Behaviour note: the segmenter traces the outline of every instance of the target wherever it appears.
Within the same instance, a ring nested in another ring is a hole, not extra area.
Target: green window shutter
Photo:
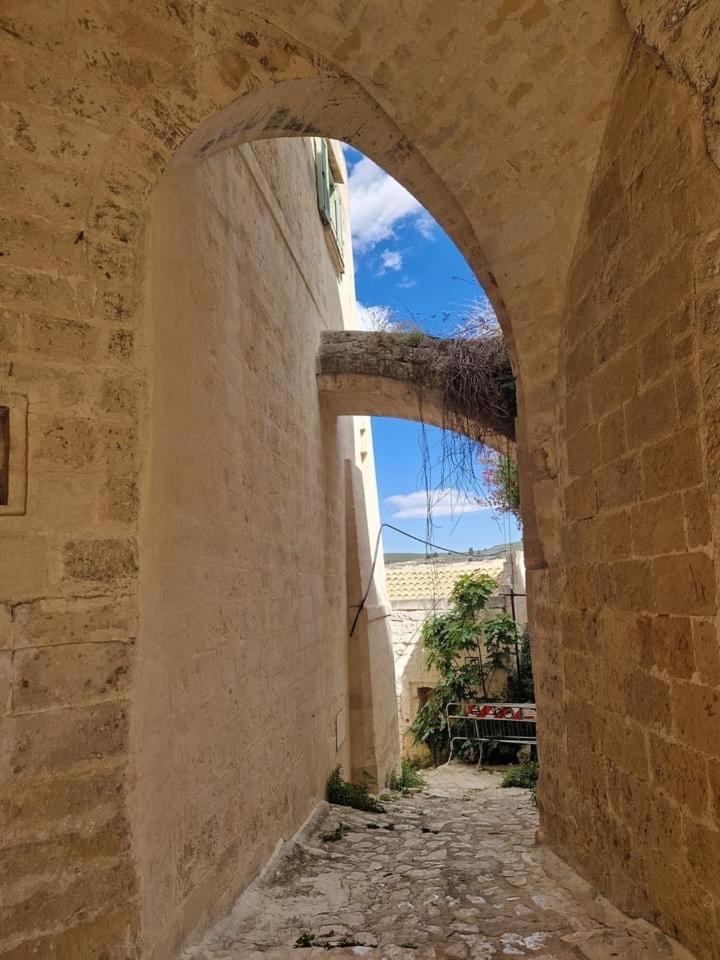
[[[344,254],[343,210],[339,190],[333,185],[333,189],[331,197],[332,211],[332,227],[341,258]]]
[[[328,152],[327,140],[316,138],[316,165],[318,208],[323,222],[328,225],[332,225],[332,182]]]
[[[320,217],[328,232],[332,251],[336,266],[341,274],[344,270],[344,243],[343,210],[340,190],[335,182],[331,165],[328,142],[324,139],[316,138],[315,143],[316,174],[317,186],[317,200]]]

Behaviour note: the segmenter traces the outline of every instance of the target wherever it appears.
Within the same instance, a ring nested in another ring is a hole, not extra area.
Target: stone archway
[[[496,305],[516,363],[520,386],[519,456],[524,491],[538,518],[530,616],[537,633],[545,767],[543,819],[552,842],[622,905],[653,917],[708,958],[717,944],[718,879],[706,856],[718,843],[716,582],[711,499],[716,493],[715,259],[717,170],[706,152],[703,117],[712,130],[717,27],[713,5],[662,5],[642,22],[635,3],[603,2],[553,7],[535,0],[471,11],[466,4],[419,5],[405,18],[383,3],[252,2],[253,14],[215,2],[176,0],[162,5],[68,3],[58,9],[10,2],[3,11],[4,236],[0,330],[6,350],[0,407],[28,403],[27,513],[0,504],[3,536],[1,629],[3,674],[12,690],[4,719],[4,795],[17,811],[10,840],[21,852],[3,950],[120,951],[138,932],[138,891],[126,809],[130,685],[138,617],[140,508],[148,479],[153,362],[149,357],[147,216],[158,177],[174,155],[179,164],[241,140],[320,131],[356,144],[412,190],[457,241]],[[70,817],[93,817],[100,808],[103,826],[88,849],[68,838]],[[66,866],[59,886],[27,862],[26,843],[42,850],[41,861]],[[671,434],[654,421],[672,383]],[[670,338],[657,330],[670,308],[675,319]],[[654,362],[668,387],[651,393]],[[626,669],[628,654],[643,649],[649,658]],[[615,327],[606,308],[617,303],[626,311]],[[615,441],[644,440],[610,457]],[[671,759],[691,757],[680,780]],[[654,860],[637,849],[639,835],[647,838]],[[669,850],[673,880],[657,863]],[[202,912],[191,905],[186,920],[190,927]]]

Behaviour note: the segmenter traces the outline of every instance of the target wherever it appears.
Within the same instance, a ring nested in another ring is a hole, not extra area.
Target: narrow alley
[[[501,789],[499,775],[457,765],[427,772],[428,790],[385,803],[384,814],[361,813],[343,807],[327,806],[236,904],[230,915],[210,932],[201,944],[186,951],[184,960],[332,960],[363,956],[369,960],[487,960],[505,957],[533,957],[537,960],[677,960],[690,956],[649,923],[625,917],[546,850],[535,846],[537,816],[527,790]]]

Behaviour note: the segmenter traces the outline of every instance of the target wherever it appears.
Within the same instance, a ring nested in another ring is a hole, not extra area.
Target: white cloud
[[[415,226],[418,231],[422,235],[424,239],[429,239],[434,238],[435,222],[431,216],[425,211],[423,211],[422,215],[415,220]]]
[[[424,490],[415,491],[411,493],[392,496],[385,498],[384,502],[393,511],[391,517],[399,519],[417,519],[426,518],[428,511],[428,503],[433,518],[448,517],[465,513],[478,512],[489,509],[486,502],[470,496],[466,493],[453,488],[440,488],[430,491],[428,499],[428,492]]]
[[[358,253],[366,252],[381,242],[394,236],[394,229],[401,221],[412,218],[422,234],[427,235],[427,222],[434,223],[420,204],[408,191],[368,158],[363,156],[351,169],[348,182],[350,195],[351,219],[353,246]]]
[[[417,281],[411,278],[407,277],[403,277],[402,280],[398,281],[397,287],[401,288],[406,289],[414,287],[417,285]]]
[[[382,330],[392,325],[393,320],[393,310],[389,306],[383,305],[375,305],[367,306],[356,300],[356,314],[358,322],[358,328],[365,330]]]
[[[379,271],[379,275],[384,274],[387,270],[398,271],[402,268],[403,260],[403,255],[398,251],[386,250],[381,253],[381,266]]]

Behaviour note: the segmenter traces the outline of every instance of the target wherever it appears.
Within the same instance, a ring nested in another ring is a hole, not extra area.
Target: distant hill
[[[424,560],[431,556],[439,562],[448,562],[457,561],[462,559],[455,554],[414,552],[385,552],[384,557],[385,564],[399,563]],[[473,550],[473,554],[467,554],[467,559],[490,559],[501,557],[509,550],[522,550],[522,541],[518,540],[507,544],[501,544],[481,549]]]

